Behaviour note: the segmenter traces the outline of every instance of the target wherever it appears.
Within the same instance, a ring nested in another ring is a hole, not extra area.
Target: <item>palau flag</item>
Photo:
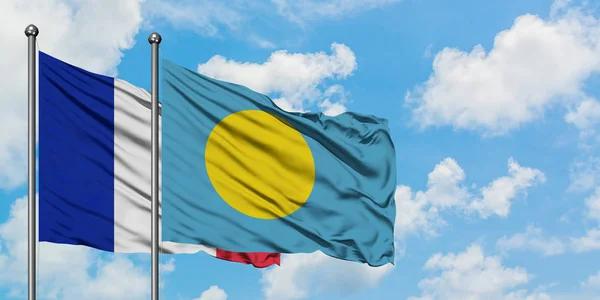
[[[281,110],[266,96],[242,86],[213,79],[162,59],[162,114],[163,240],[180,243],[209,245],[234,251],[253,252],[308,253],[319,250],[332,257],[380,266],[394,261],[394,238],[393,231],[396,211],[394,197],[396,181],[395,152],[386,120],[353,113],[346,113],[333,117],[315,113],[292,113]]]
[[[151,245],[151,95],[145,90],[118,79],[95,74],[68,64],[40,51],[39,59],[39,241],[46,242],[87,246],[106,251],[125,253],[150,253]],[[238,253],[204,245],[162,242],[162,253],[195,253],[201,251],[222,259],[264,267],[279,263],[279,253]]]

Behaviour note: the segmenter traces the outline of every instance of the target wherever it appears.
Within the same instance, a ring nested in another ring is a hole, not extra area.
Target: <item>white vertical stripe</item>
[[[151,243],[151,145],[151,112],[150,108],[151,94],[145,90],[132,85],[123,80],[115,79],[114,84],[115,91],[114,108],[114,153],[115,157],[114,170],[115,179],[114,184],[114,215],[115,227],[114,232],[115,246],[114,251],[124,253],[150,253]],[[194,253],[200,251],[204,251],[211,255],[216,256],[216,249],[200,245],[178,244],[164,241],[161,245],[164,253]],[[159,129],[161,126],[161,118],[159,118]],[[159,148],[161,148],[161,142],[159,138]],[[162,180],[159,176],[159,185]]]

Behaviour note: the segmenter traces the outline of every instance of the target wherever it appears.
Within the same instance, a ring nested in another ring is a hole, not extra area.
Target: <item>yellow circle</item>
[[[274,219],[284,217],[291,214],[304,205],[312,191],[315,177],[315,169],[313,157],[310,148],[301,134],[285,121],[266,112],[257,110],[244,110],[230,115],[219,122],[209,135],[205,153],[205,163],[209,179],[217,192],[227,204],[243,214],[260,219]]]

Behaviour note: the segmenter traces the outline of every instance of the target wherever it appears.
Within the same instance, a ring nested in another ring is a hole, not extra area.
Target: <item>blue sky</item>
[[[31,22],[40,27],[39,49],[88,70],[118,77],[148,90],[150,53],[147,37],[153,30],[162,34],[161,56],[186,67],[214,77],[240,83],[267,94],[285,109],[319,111],[332,115],[347,110],[388,118],[396,149],[398,177],[396,234],[397,265],[375,268],[329,258],[319,253],[283,256],[282,266],[261,270],[215,259],[205,254],[163,256],[162,299],[528,299],[600,299],[600,137],[596,131],[600,120],[600,6],[592,1],[540,0],[522,1],[362,0],[252,1],[135,1],[26,1],[10,0],[0,3],[1,55],[0,86],[6,95],[1,98],[0,126],[5,129],[0,137],[0,270],[0,299],[24,298],[26,278],[26,207],[23,198],[26,194],[26,65],[24,27]],[[148,299],[150,255],[112,255],[81,247],[42,244],[40,251],[40,299]]]

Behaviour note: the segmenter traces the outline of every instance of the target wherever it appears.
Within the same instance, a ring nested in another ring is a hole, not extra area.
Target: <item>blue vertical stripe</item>
[[[114,251],[114,78],[95,74],[63,62],[40,51],[39,58],[39,240],[48,242],[88,246],[107,251]]]

